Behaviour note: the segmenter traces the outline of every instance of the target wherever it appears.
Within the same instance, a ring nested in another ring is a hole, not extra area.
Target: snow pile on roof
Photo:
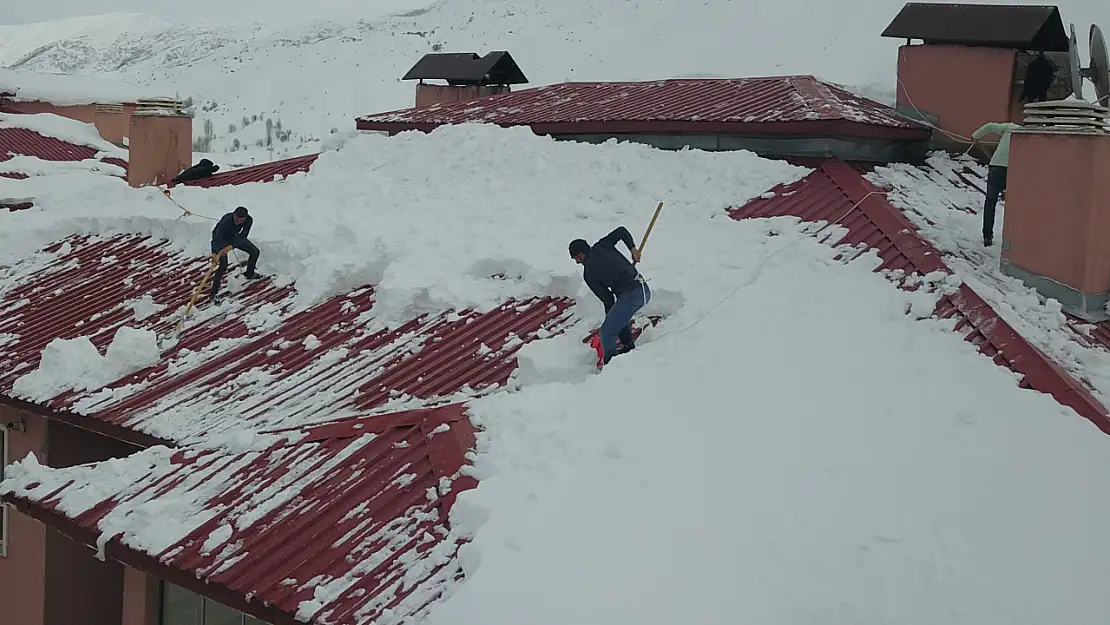
[[[0,128],[20,128],[32,131],[44,136],[51,137],[73,144],[89,147],[99,151],[98,157],[118,157],[126,159],[128,155],[127,150],[118,147],[103,139],[93,124],[87,123],[50,113],[24,114],[0,113]]]
[[[1018,388],[1013,374],[981,355],[947,321],[924,318],[951,284],[928,281],[917,293],[899,289],[874,268],[881,264],[877,251],[828,247],[843,231],[835,225],[812,237],[818,226],[787,218],[738,221],[698,214],[698,206],[663,214],[643,257],[656,298],[682,303],[629,354],[617,358],[599,375],[591,375],[590,352],[573,333],[526,345],[519,354],[532,377],[518,392],[493,394],[468,403],[482,429],[474,473],[482,482],[459,497],[452,511],[452,540],[468,539],[457,560],[467,577],[429,611],[429,625],[483,622],[492,625],[637,622],[652,625],[682,621],[802,623],[832,614],[841,621],[983,623],[1095,622],[1106,609],[1104,598],[1088,589],[1110,579],[1110,559],[1089,557],[1101,542],[1110,498],[1086,486],[1091,476],[1110,469],[1110,440],[1049,396]],[[563,238],[554,212],[530,241],[562,256]],[[64,476],[26,463],[19,483],[27,487],[41,474]],[[125,536],[154,531],[158,516],[127,526]],[[654,182],[647,177],[612,187],[613,196]],[[445,275],[451,275],[454,248],[433,240],[445,250]],[[453,183],[451,170],[423,170]],[[184,507],[176,512],[189,519],[200,509]],[[751,158],[748,171],[771,165]]]
[[[13,394],[37,402],[42,402],[68,390],[91,390],[96,389],[159,361],[160,355],[157,336],[154,331],[125,327],[118,328],[103,357],[87,337],[72,339],[54,339],[44,349],[37,369],[15,380],[12,388]]]
[[[728,232],[715,226],[727,207],[741,204],[776,184],[800,178],[808,170],[758,158],[753,153],[666,152],[635,144],[590,145],[555,141],[523,129],[506,130],[486,125],[464,125],[391,137],[370,135],[355,137],[339,150],[323,153],[309,172],[280,182],[211,189],[175,187],[171,197],[194,214],[188,217],[156,189],[133,190],[122,184],[60,189],[37,202],[44,211],[6,215],[0,246],[22,256],[72,233],[110,234],[121,231],[169,237],[187,254],[208,255],[213,221],[240,204],[248,207],[255,220],[250,237],[263,251],[258,269],[294,281],[302,307],[367,284],[375,284],[375,318],[402,322],[423,313],[465,309],[490,310],[510,299],[541,295],[574,296],[588,293],[565,249],[572,238],[598,239],[622,223],[640,236],[659,200],[667,205],[643,263],[644,274],[663,283],[657,304],[673,309],[683,298],[695,306],[706,306],[727,283],[719,283],[714,271],[733,243]],[[690,257],[681,251],[681,241],[693,239],[718,252]]]
[[[981,355],[944,321],[915,319],[913,298],[870,270],[879,262],[873,249],[846,265],[833,259],[835,252],[778,221],[780,236],[762,236],[773,223],[720,224],[734,239],[730,258],[717,269],[739,289],[721,289],[718,306],[692,326],[661,323],[660,332],[582,383],[534,384],[515,394],[496,394],[470,404],[480,426],[477,489],[460,496],[453,518],[457,530],[474,534],[462,555],[468,579],[432,612],[428,625],[548,623],[807,623],[833,616],[840,622],[1040,623],[1097,621],[1107,609],[1106,600],[1088,589],[1110,580],[1110,559],[1089,557],[1102,544],[1110,497],[1088,487],[1092,476],[1110,471],[1110,439],[1049,396],[1017,388],[1013,374]],[[570,360],[570,337],[525,346],[522,357],[545,350],[544,359]],[[699,240],[676,243],[689,256],[711,253]],[[566,353],[550,354],[554,342],[566,342]]]
[[[899,207],[944,256],[945,262],[1025,338],[1044,352],[1071,374],[1089,385],[1099,402],[1110,406],[1110,351],[1090,341],[1091,326],[1066,317],[1058,301],[1045,298],[1019,280],[1005,275],[999,268],[1000,247],[984,248],[982,244],[982,211],[984,197],[986,168],[968,157],[955,159],[941,152],[930,156],[924,167],[894,164],[877,168],[867,177],[877,185],[890,190],[888,197],[893,204]],[[996,217],[996,233],[1001,232],[1004,221],[1005,205],[1000,203]]]
[[[123,103],[132,102],[152,96],[147,90],[101,76],[94,77],[82,75],[61,74],[19,71],[0,68],[0,92],[14,94],[14,99],[22,101],[41,101],[60,106],[84,105],[99,103]]]

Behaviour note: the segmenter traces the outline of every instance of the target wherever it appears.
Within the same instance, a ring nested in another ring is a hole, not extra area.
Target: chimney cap
[[[1065,29],[1057,6],[930,3],[908,2],[882,33],[883,37],[911,39],[921,39],[925,44],[1016,49],[1036,51],[1068,52],[1070,39]]]
[[[423,56],[404,76],[401,80],[426,79],[446,80],[450,85],[506,85],[528,83],[527,79],[519,67],[507,51],[494,51],[480,57],[477,53],[430,53]]]

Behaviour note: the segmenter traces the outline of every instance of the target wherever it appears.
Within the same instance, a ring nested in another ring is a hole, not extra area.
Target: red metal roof
[[[78,161],[92,159],[98,154],[97,150],[88,146],[78,145],[21,128],[0,127],[0,162],[10,160],[13,155],[29,156],[49,161]],[[108,157],[101,160],[127,169],[127,161],[114,157]]]
[[[86,467],[50,471],[49,483],[29,481],[8,497],[17,507],[87,544],[96,545],[102,519],[134,514],[125,534],[111,539],[105,554],[275,624],[292,623],[296,613],[301,621],[345,625],[375,622],[387,609],[400,618],[418,612],[462,574],[455,557],[460,541],[447,530],[447,514],[458,493],[476,485],[475,479],[459,474],[475,434],[459,404],[438,409],[398,413],[383,417],[352,419],[303,430],[304,438],[294,443],[282,441],[261,452],[150,449],[115,463],[139,466],[137,482],[129,483],[98,475]],[[137,548],[137,536],[157,531],[137,508],[154,501],[176,501],[176,520],[189,533],[158,550]],[[85,512],[66,515],[58,504],[95,481],[97,501],[79,493]],[[206,545],[215,530],[224,534]]]
[[[803,180],[773,189],[773,197],[757,199],[731,212],[733,218],[740,219],[791,215],[806,221],[836,221],[849,232],[836,245],[854,245],[862,243],[877,250],[884,263],[875,271],[896,270],[924,275],[936,271],[952,273],[932,245],[923,238],[906,216],[881,195],[866,196],[879,190],[866,180],[858,168],[838,161],[827,161]],[[1105,432],[1110,433],[1110,416],[1088,389],[1024,338],[964,282],[957,292],[940,300],[935,313],[939,318],[957,319],[956,330],[997,363],[1023,376],[1020,386],[1046,393],[1090,420]]]
[[[853,136],[911,140],[929,138],[930,129],[899,114],[888,107],[807,75],[732,79],[683,79],[622,83],[562,83],[461,102],[444,103],[362,117],[357,120],[358,129],[397,132],[407,130],[430,130],[441,125],[483,121],[504,126],[529,125],[537,134],[633,133],[638,132],[672,133],[683,132],[718,134],[788,134]]]
[[[384,411],[407,397],[440,402],[486,392],[504,383],[515,367],[515,352],[538,334],[560,333],[571,319],[571,300],[543,298],[510,302],[490,312],[452,311],[415,318],[390,331],[375,326],[372,314],[373,290],[367,287],[331,299],[302,312],[290,313],[294,291],[263,280],[250,283],[244,292],[228,301],[242,309],[218,314],[205,322],[191,321],[176,344],[163,352],[161,362],[107,386],[118,393],[90,391],[60,395],[44,403],[54,416],[90,424],[83,414],[120,437],[128,430],[185,443],[207,434],[297,425],[373,410]],[[159,337],[168,336],[176,326],[176,311],[185,305],[203,273],[207,259],[181,256],[166,243],[135,236],[85,239],[76,236],[12,268],[19,285],[0,295],[0,339],[0,377],[0,394],[11,399],[13,381],[37,367],[41,351],[52,339],[87,336],[102,353],[121,325],[157,331]],[[129,302],[146,295],[165,309],[139,320]],[[269,312],[284,316],[274,327],[262,326]]]
[[[217,173],[207,178],[180,183],[186,186],[195,186],[207,188],[258,182],[269,182],[277,178],[284,178],[297,173],[308,172],[320,154],[310,154],[297,157]]]

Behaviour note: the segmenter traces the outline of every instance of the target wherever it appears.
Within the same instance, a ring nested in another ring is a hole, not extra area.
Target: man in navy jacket
[[[616,247],[617,242],[623,242],[628,248],[634,262],[639,262],[640,254],[630,233],[625,227],[620,226],[591,246],[584,240],[578,238],[569,244],[570,256],[579,264],[583,265],[583,277],[588,287],[603,303],[606,315],[599,332],[603,353],[603,361],[606,365],[614,355],[629,351],[635,347],[629,323],[636,312],[650,301],[651,293],[646,282],[633,265]],[[623,348],[617,352],[617,338],[619,338]]]
[[[240,206],[233,212],[225,214],[213,229],[211,248],[213,254],[218,254],[227,246],[244,251],[248,253],[248,259],[244,274],[247,279],[256,279],[261,277],[256,272],[256,264],[261,251],[247,238],[254,220],[249,214],[246,207]],[[218,266],[212,278],[211,298],[214,303],[218,303],[218,293],[224,276],[228,268],[227,254],[220,254]]]

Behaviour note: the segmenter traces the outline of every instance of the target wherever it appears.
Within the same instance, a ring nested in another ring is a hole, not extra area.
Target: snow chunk
[[[160,358],[156,332],[123,326],[118,329],[104,356],[100,354],[89,338],[54,339],[43,349],[37,369],[18,378],[13,384],[12,391],[15,396],[35,402],[44,402],[68,390],[92,390],[100,388],[122,377],[158,362]]]

